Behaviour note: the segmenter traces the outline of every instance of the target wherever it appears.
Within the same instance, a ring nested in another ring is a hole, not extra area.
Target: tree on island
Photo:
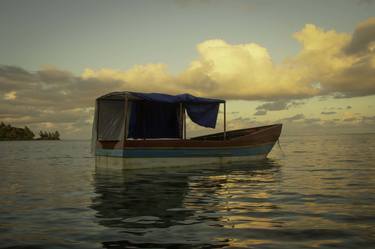
[[[39,140],[60,140],[60,135],[58,131],[53,132],[41,131],[40,130],[39,135],[40,136]]]
[[[20,128],[14,127],[9,124],[6,124],[2,122],[0,124],[0,140],[34,140],[35,134],[26,126],[24,128]],[[60,140],[60,135],[58,131],[53,132],[41,131],[39,133],[40,138],[37,138],[37,140]]]
[[[56,130],[54,134],[54,136],[58,141],[60,139],[60,135],[58,131]]]
[[[1,122],[0,125],[0,140],[32,140],[34,137],[35,136],[33,132],[26,126],[23,128],[12,127],[10,124],[6,125],[5,123]]]

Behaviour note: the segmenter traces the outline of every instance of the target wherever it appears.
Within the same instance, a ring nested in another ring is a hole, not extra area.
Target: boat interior
[[[261,131],[264,131],[279,125],[280,124],[275,124],[273,125],[261,126],[257,127],[241,129],[236,130],[228,131],[225,132],[225,138],[226,140],[230,140],[248,135],[254,134],[254,135]],[[206,135],[189,138],[192,140],[203,140],[220,141],[224,140],[224,132],[219,132],[221,133],[217,133]]]

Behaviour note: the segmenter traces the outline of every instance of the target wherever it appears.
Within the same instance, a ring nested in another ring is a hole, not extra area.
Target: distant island
[[[58,131],[50,132],[44,131],[40,131],[39,134],[39,138],[34,139],[35,135],[27,126],[23,128],[14,127],[9,124],[6,124],[2,122],[0,124],[0,140],[53,140],[60,140],[60,135]]]

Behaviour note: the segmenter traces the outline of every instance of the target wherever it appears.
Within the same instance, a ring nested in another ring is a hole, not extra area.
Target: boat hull
[[[228,137],[225,141],[220,133],[184,140],[137,140],[115,141],[111,142],[107,141],[98,141],[95,153],[96,157],[96,163],[103,166],[114,167],[119,167],[133,169],[163,167],[178,167],[213,164],[218,165],[234,163],[243,163],[258,160],[265,159],[279,137],[281,130],[281,125],[273,125],[232,131],[227,133]]]

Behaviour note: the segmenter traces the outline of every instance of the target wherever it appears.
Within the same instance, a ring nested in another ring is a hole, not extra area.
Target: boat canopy
[[[123,140],[129,138],[137,139],[158,138],[183,138],[183,132],[185,110],[190,119],[195,123],[201,126],[215,128],[220,103],[225,103],[225,100],[217,99],[196,97],[192,95],[188,94],[171,95],[159,93],[119,92],[112,92],[96,99],[96,105],[93,129],[93,139],[98,140]]]

